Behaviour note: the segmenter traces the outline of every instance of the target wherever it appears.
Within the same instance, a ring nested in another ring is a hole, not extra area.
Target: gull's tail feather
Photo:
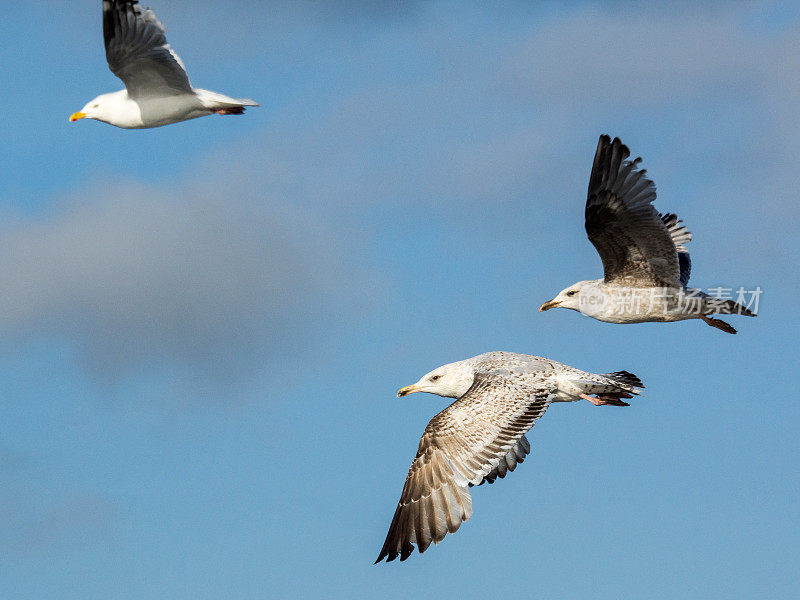
[[[604,404],[616,406],[630,406],[622,399],[628,399],[640,394],[644,384],[636,375],[626,371],[620,371],[598,375],[592,375],[581,380],[573,380],[572,384],[577,384],[583,393],[580,397],[585,398],[595,403],[593,399],[587,397],[587,395],[593,395]]]
[[[713,299],[713,314],[735,314],[753,317],[758,315],[743,305],[733,300],[728,299],[726,300],[719,300]]]
[[[260,106],[257,102],[251,99],[238,99],[229,97],[219,93],[203,89],[195,89],[194,91],[199,99],[205,107],[215,111],[220,111],[220,114],[242,114],[246,107],[255,107]]]
[[[621,371],[604,374],[604,376],[616,383],[617,383],[626,388],[644,388],[645,386],[639,377],[627,371]]]

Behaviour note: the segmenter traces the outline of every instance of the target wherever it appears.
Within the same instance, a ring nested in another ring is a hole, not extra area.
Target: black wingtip
[[[405,561],[413,552],[416,546],[410,545],[410,548],[402,548],[400,552],[390,551],[385,548],[381,550],[381,552],[373,564],[377,564],[384,560],[388,563],[393,561],[399,557],[400,562]]]
[[[377,564],[386,559],[386,562],[390,562],[396,558],[397,554],[392,554],[388,547],[388,539],[387,539],[377,558],[373,564]]]
[[[606,134],[601,134],[599,138],[591,172],[590,171],[589,192],[589,196],[602,185],[607,180],[611,173],[616,173],[622,163],[630,157],[630,152],[627,146],[622,143],[620,139],[616,137],[612,140],[610,136]]]
[[[596,153],[596,158],[601,154],[601,150],[606,151],[607,149],[616,150],[618,154],[622,156],[623,160],[626,160],[630,155],[630,149],[617,137],[612,138],[607,134],[601,134],[598,141],[598,145]],[[641,160],[641,158],[637,158],[636,160]]]

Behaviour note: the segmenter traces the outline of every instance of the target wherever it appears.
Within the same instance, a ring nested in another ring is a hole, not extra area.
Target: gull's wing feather
[[[103,0],[103,27],[106,55],[110,70],[123,81],[131,98],[158,97],[193,93],[185,68],[181,60],[167,42],[164,28],[151,9],[142,10],[137,0]]]
[[[488,474],[484,478],[478,485],[482,485],[486,483],[492,484],[498,478],[504,478],[507,473],[514,471],[518,464],[524,462],[524,458],[530,453],[531,448],[530,443],[524,434],[517,444],[509,450],[505,457],[501,458],[496,467]]]
[[[688,253],[683,245],[692,237],[682,226],[664,221],[651,203],[656,199],[655,185],[638,166],[641,159],[629,160],[629,149],[616,137],[612,142],[608,135],[602,135],[599,140],[590,178],[585,214],[585,225],[588,236],[600,255],[604,268],[604,280],[633,287],[676,287],[681,285],[681,277],[684,270],[688,281],[688,266],[682,267],[677,246],[681,246],[686,256],[683,265],[688,265]],[[670,230],[674,226],[681,230]]]
[[[508,371],[478,371],[470,389],[460,398],[433,418],[426,427],[415,458],[408,473],[404,487],[384,544],[376,561],[408,558],[416,546],[420,553],[425,551],[431,543],[439,543],[447,533],[454,533],[472,514],[470,486],[504,476],[507,470],[512,470],[530,448],[524,435],[545,412],[556,389],[554,378],[510,378]]]
[[[691,272],[691,260],[688,250],[685,245],[689,243],[693,237],[681,220],[675,214],[670,213],[662,215],[659,215],[662,221],[667,228],[674,244],[678,255],[680,276],[680,281],[683,286],[687,286]]]

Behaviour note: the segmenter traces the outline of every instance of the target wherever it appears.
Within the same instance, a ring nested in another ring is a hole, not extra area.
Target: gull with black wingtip
[[[756,315],[746,307],[731,299],[717,298],[688,286],[692,263],[686,246],[693,237],[675,214],[659,214],[652,204],[656,197],[655,185],[638,166],[641,159],[629,160],[629,149],[617,138],[602,135],[599,140],[591,173],[585,212],[585,226],[589,239],[600,254],[604,269],[604,279],[579,281],[562,290],[556,297],[542,304],[539,310],[544,311],[557,307],[571,309],[601,321],[624,324],[648,322],[668,322],[691,319],[700,319],[711,326],[732,334],[737,332],[731,325],[709,315],[722,314]]]
[[[131,129],[152,128],[209,115],[241,115],[247,107],[260,105],[249,99],[236,99],[208,90],[192,87],[182,61],[166,40],[165,29],[151,9],[141,9],[136,0],[102,0],[103,28],[106,56],[110,70],[125,83],[125,89],[100,95],[69,117],[71,122],[86,118],[100,121],[122,128]]]
[[[599,375],[587,372],[542,357],[506,352],[491,352],[439,367],[422,377],[417,383],[400,389],[397,395],[402,397],[417,392],[425,392],[458,399],[432,418],[426,427],[407,477],[384,544],[376,562],[408,559],[415,548],[422,554],[432,543],[437,545],[449,533],[453,533],[473,514],[470,487],[493,482],[516,468],[530,452],[530,444],[525,435],[553,402],[570,402],[585,399],[596,405],[629,406],[624,400],[640,393],[643,384],[636,375],[623,371]]]

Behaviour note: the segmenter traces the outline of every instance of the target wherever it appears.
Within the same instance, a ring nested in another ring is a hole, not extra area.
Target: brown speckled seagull
[[[540,312],[556,307],[572,309],[598,320],[613,323],[667,322],[699,318],[709,325],[731,334],[737,331],[726,322],[709,316],[713,314],[734,314],[757,316],[747,308],[731,299],[714,297],[688,286],[692,263],[686,246],[693,237],[675,214],[659,214],[652,204],[656,197],[655,185],[638,166],[641,159],[629,160],[630,150],[617,138],[601,135],[598,144],[591,173],[585,210],[585,226],[589,239],[600,255],[604,269],[604,279],[580,281],[563,290],[553,299],[541,304]]]
[[[541,357],[505,352],[490,352],[472,358],[442,366],[425,375],[416,383],[399,390],[398,397],[417,392],[426,392],[458,399],[430,420],[426,428],[409,471],[384,544],[376,561],[406,560],[416,547],[420,553],[443,540],[447,533],[454,533],[472,514],[470,487],[502,478],[519,464],[531,450],[525,434],[544,413],[551,402],[568,402],[586,399],[596,405],[629,406],[622,400],[639,393],[642,383],[636,376],[624,371],[600,375],[590,373]]]

